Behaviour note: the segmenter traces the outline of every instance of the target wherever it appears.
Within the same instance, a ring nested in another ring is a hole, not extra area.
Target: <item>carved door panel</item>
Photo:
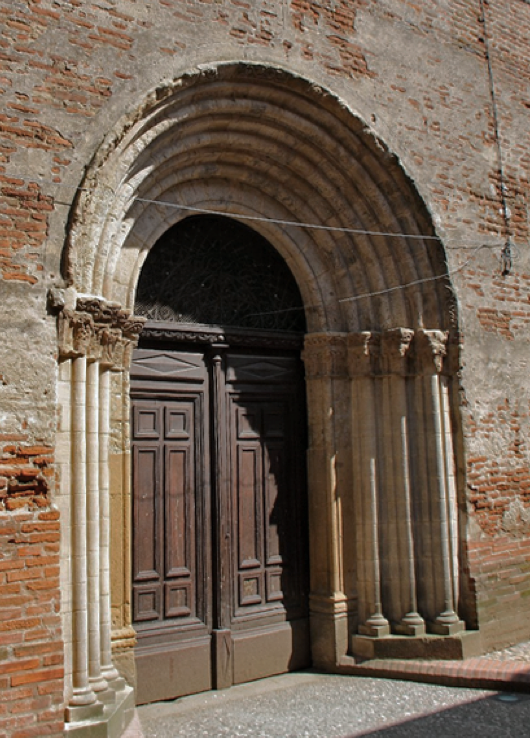
[[[141,348],[135,352],[132,381],[133,549],[133,620],[139,638],[136,653],[139,703],[158,700],[225,686],[306,666],[309,662],[307,595],[307,530],[305,496],[305,428],[298,357],[237,352],[161,351]]]
[[[132,396],[133,558],[132,596],[133,620],[138,640],[136,659],[139,704],[211,689],[211,595],[207,587],[211,572],[208,411],[208,374],[203,355],[199,352],[141,350],[135,351],[131,391]]]

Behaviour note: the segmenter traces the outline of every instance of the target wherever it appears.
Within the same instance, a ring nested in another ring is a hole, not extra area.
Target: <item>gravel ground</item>
[[[290,674],[232,688],[228,690],[197,695],[172,702],[140,707],[138,711],[145,738],[350,738],[367,735],[385,738],[457,738],[461,736],[468,738],[518,738],[530,736],[530,696],[446,687],[418,683],[302,672],[297,674]]]

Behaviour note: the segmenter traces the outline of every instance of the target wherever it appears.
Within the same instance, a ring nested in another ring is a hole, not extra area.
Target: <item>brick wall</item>
[[[513,239],[520,252],[511,275],[501,279],[498,257],[504,238],[497,153],[485,56],[484,26],[479,0],[426,0],[416,4],[403,0],[219,0],[159,0],[100,3],[85,0],[0,0],[0,297],[8,315],[0,327],[0,503],[4,539],[0,548],[1,584],[15,601],[0,600],[2,623],[27,625],[1,632],[2,697],[0,720],[14,720],[9,729],[0,722],[0,732],[40,723],[56,731],[60,646],[56,549],[60,522],[53,517],[56,342],[54,318],[46,313],[46,288],[61,282],[61,256],[77,186],[105,137],[159,85],[201,64],[237,59],[286,68],[334,92],[396,153],[424,199],[445,242],[456,291],[464,336],[462,386],[465,446],[468,456],[467,496],[470,576],[476,579],[480,625],[506,621],[507,602],[519,620],[510,637],[530,636],[530,625],[524,626],[530,575],[527,567],[530,507],[529,467],[530,399],[527,364],[530,287],[528,195],[530,182],[529,71],[530,4],[522,0],[484,2],[495,83]],[[5,348],[22,344],[28,322],[36,320],[39,345],[32,356]],[[25,671],[43,675],[38,682],[23,682]],[[29,712],[17,695],[36,701]],[[31,607],[50,608],[38,615]],[[37,652],[49,642],[51,652]]]
[[[12,514],[0,511],[0,734],[20,738],[63,735],[63,645],[61,639],[59,574],[59,541],[60,529],[58,515],[55,511],[40,511],[18,510]]]

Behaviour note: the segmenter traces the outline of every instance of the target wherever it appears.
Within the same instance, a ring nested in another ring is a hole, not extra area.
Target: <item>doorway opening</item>
[[[305,325],[301,296],[295,281],[283,259],[263,237],[241,223],[223,217],[197,216],[180,221],[159,240],[146,259],[138,285],[135,312],[148,318],[131,366],[133,505],[133,620],[138,638],[136,653],[139,703],[167,699],[309,666],[308,560],[305,391],[300,351]]]

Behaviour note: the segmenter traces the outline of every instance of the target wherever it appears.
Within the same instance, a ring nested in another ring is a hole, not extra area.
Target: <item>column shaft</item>
[[[111,611],[110,588],[110,494],[109,469],[110,415],[110,372],[107,368],[100,371],[99,394],[99,493],[100,515],[100,596],[99,602],[100,624],[101,654],[101,671],[110,686],[115,689],[123,686],[121,678],[112,661],[111,640]]]
[[[95,361],[89,361],[87,367],[87,561],[88,583],[88,632],[89,680],[94,692],[104,691],[107,687],[107,683],[101,673],[100,654],[100,613],[99,609],[100,587],[100,518],[99,483],[99,363]]]
[[[87,565],[87,523],[86,519],[87,509],[86,430],[86,379],[87,365],[86,356],[72,359],[72,443],[71,447],[72,481],[72,589],[73,641],[72,645],[73,681],[73,694],[69,704],[74,707],[90,705],[96,702],[96,697],[89,683],[88,658]]]

